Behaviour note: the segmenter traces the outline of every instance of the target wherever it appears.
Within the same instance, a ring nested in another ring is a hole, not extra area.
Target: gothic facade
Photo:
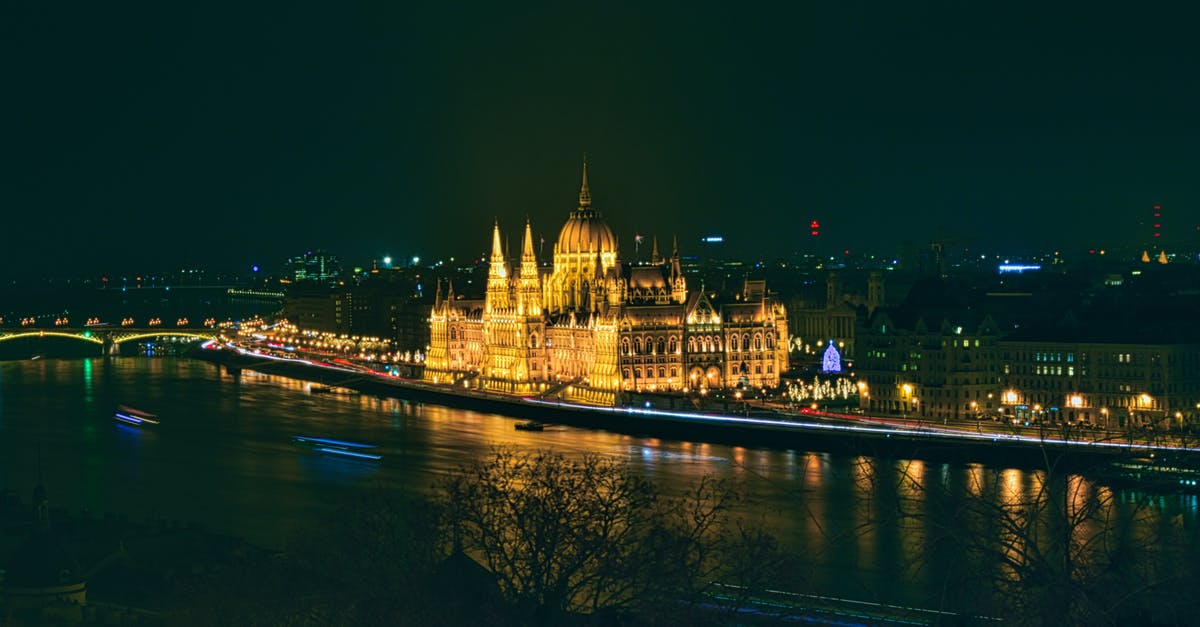
[[[531,225],[526,222],[519,259],[508,259],[503,248],[499,224],[494,225],[486,295],[482,301],[456,299],[451,285],[444,296],[440,288],[430,319],[430,341],[424,379],[513,394],[560,396],[578,401],[609,405],[619,402],[622,392],[676,392],[739,387],[775,387],[787,365],[788,334],[785,306],[767,292],[762,281],[747,281],[745,289],[730,302],[713,302],[709,296],[687,287],[676,243],[669,258],[661,257],[655,240],[650,264],[625,264],[621,261],[616,237],[591,203],[586,164],[578,204],[559,233],[550,267],[539,264],[534,248]]]

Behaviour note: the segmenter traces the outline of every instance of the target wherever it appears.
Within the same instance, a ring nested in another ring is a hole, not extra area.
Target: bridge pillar
[[[112,356],[119,355],[119,344],[113,340],[112,334],[105,334],[103,340],[103,350],[105,355],[110,355]]]
[[[227,374],[236,379],[240,378],[242,368],[237,366],[232,366],[226,363],[225,368]]]

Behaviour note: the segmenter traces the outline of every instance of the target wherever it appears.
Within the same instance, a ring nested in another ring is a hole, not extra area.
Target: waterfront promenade
[[[1073,467],[1086,468],[1115,458],[1152,455],[1159,452],[1200,457],[1200,450],[1177,442],[1132,441],[1101,437],[1091,434],[1045,430],[986,431],[973,425],[951,426],[880,417],[833,414],[805,409],[745,405],[742,412],[732,413],[716,411],[684,411],[656,407],[652,401],[636,406],[603,407],[493,393],[459,386],[436,384],[372,372],[362,367],[273,357],[232,345],[215,345],[197,355],[233,373],[248,369],[353,389],[366,393],[500,414],[523,420],[536,420],[635,435],[790,450],[805,449],[879,456],[979,462],[1031,467],[1064,462]]]

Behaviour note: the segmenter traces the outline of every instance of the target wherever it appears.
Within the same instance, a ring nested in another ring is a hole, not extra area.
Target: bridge
[[[117,354],[122,343],[144,339],[170,337],[203,340],[217,339],[220,331],[211,328],[161,327],[136,328],[132,327],[94,328],[74,328],[56,327],[44,329],[0,329],[0,342],[24,338],[62,337],[97,344],[103,347],[105,354]]]

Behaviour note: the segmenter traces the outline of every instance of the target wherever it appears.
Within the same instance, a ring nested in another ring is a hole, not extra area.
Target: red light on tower
[[[815,219],[813,219],[810,224],[811,234],[814,237],[818,236],[820,227],[819,222]]]

